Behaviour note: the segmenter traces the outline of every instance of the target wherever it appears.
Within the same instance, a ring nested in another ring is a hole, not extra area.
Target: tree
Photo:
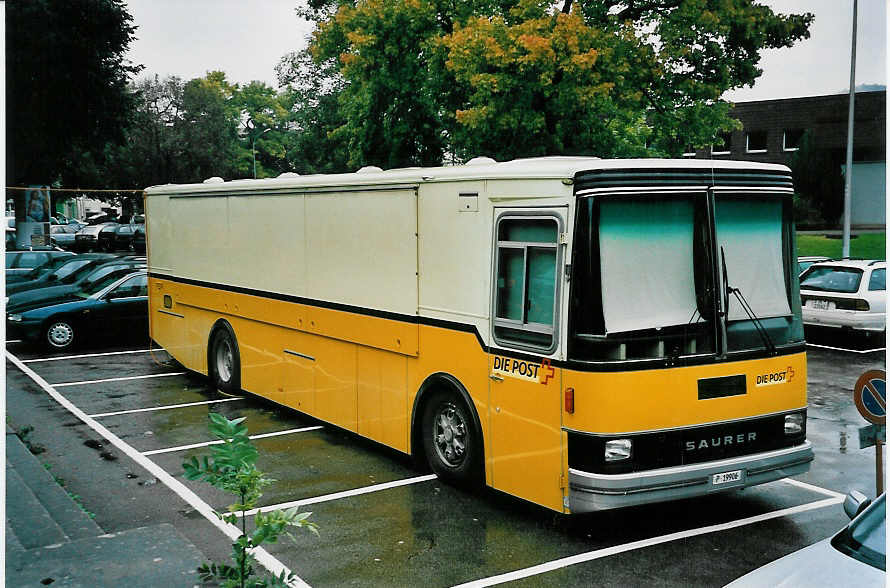
[[[286,156],[289,168],[300,173],[342,173],[350,170],[347,149],[344,143],[334,136],[335,131],[347,123],[340,109],[340,96],[346,83],[336,70],[335,59],[317,63],[307,50],[286,54],[276,68],[282,99],[288,106],[288,115],[284,124],[287,129]]]
[[[302,15],[319,19],[309,48],[318,62],[334,61],[346,84],[339,98],[345,121],[334,134],[348,143],[351,162],[374,162],[386,166],[424,164],[439,155],[493,154],[501,158],[543,154],[678,155],[685,146],[706,146],[719,134],[737,126],[729,115],[730,104],[720,99],[726,90],[754,83],[761,49],[783,47],[807,37],[812,15],[781,15],[750,0],[609,0],[573,2],[565,0],[557,7],[545,0],[447,2],[443,0],[313,0]]]
[[[88,172],[100,168],[107,142],[121,141],[124,127],[133,109],[132,95],[127,90],[128,80],[141,69],[127,62],[124,57],[136,29],[123,0],[69,0],[61,3],[48,0],[11,0],[6,3],[7,147],[7,181],[13,185],[53,182],[61,178],[70,184],[93,180]]]
[[[229,83],[222,71],[212,71],[204,77],[191,80],[184,85],[182,115],[175,126],[181,137],[183,150],[188,156],[188,168],[184,181],[201,181],[209,177],[218,176],[225,178],[247,177],[236,160],[238,156],[238,134],[240,109],[235,97],[239,87]]]

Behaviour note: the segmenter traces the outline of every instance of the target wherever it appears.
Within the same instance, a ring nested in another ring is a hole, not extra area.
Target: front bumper
[[[715,492],[752,486],[807,472],[814,457],[811,443],[806,440],[803,444],[788,448],[716,461],[623,474],[595,474],[569,468],[569,506],[572,513],[582,513],[699,496]],[[714,485],[712,475],[741,469],[741,480],[734,482]]]

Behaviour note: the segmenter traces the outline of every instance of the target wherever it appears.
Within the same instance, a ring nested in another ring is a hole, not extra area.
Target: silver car
[[[868,587],[884,587],[886,583],[885,495],[881,494],[873,503],[860,493],[854,491],[849,494],[844,504],[844,509],[853,520],[836,535],[781,558],[751,572],[729,584],[726,588],[800,587],[833,587],[845,586]]]

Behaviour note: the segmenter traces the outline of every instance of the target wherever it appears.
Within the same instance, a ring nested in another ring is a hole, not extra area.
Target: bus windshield
[[[796,282],[791,272],[791,225],[785,202],[779,197],[748,196],[741,194],[711,194],[703,192],[684,194],[647,194],[594,196],[579,199],[572,269],[569,356],[584,361],[664,360],[756,349],[769,349],[803,339]]]

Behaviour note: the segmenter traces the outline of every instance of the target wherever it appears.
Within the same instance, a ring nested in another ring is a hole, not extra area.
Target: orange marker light
[[[574,388],[565,388],[565,411],[570,414],[574,413]]]

